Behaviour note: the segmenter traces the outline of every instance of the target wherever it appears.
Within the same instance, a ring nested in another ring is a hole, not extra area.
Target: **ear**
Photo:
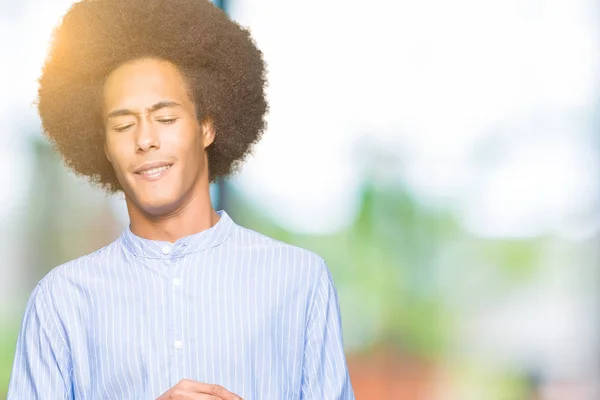
[[[201,126],[201,130],[203,137],[203,144],[205,148],[210,146],[213,142],[215,137],[215,130],[212,118],[211,117],[207,117],[202,121]]]

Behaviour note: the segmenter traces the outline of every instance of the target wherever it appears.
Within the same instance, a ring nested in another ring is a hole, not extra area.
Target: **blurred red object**
[[[434,381],[435,365],[422,360],[400,355],[393,351],[383,348],[364,354],[348,356],[348,363],[350,376],[356,399],[361,400],[391,399],[396,400],[417,400],[430,398]]]

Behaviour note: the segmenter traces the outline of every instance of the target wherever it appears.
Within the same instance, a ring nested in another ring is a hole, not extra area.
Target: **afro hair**
[[[214,141],[208,148],[209,178],[212,183],[217,177],[229,175],[239,167],[255,143],[259,141],[265,128],[265,116],[268,106],[265,98],[266,72],[262,54],[257,48],[248,31],[229,19],[225,13],[207,0],[84,0],[72,6],[54,32],[52,43],[40,77],[37,103],[44,133],[61,155],[66,165],[76,173],[110,192],[123,190],[104,152],[104,129],[101,114],[103,85],[106,78],[115,68],[129,61],[149,57],[170,61],[180,69],[189,87],[190,95],[196,105],[198,121],[211,117],[216,133]]]

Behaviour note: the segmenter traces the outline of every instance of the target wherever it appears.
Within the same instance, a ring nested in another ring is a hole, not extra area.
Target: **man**
[[[29,300],[18,340],[8,399],[307,399],[354,399],[343,351],[338,301],[332,279],[323,260],[314,253],[279,242],[239,226],[223,211],[215,212],[210,205],[209,183],[234,171],[262,135],[266,110],[264,62],[248,33],[206,0],[90,0],[75,4],[65,16],[54,38],[40,81],[38,105],[44,131],[71,169],[111,192],[124,192],[131,224],[116,241],[95,252],[55,268],[38,283]]]

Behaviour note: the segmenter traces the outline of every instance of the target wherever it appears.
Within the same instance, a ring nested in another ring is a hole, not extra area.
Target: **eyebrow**
[[[182,107],[182,104],[172,101],[161,101],[157,103],[146,109],[147,112],[150,113],[166,107]],[[138,115],[138,113],[128,109],[117,109],[107,114],[106,119],[114,118],[118,116],[133,115]]]

